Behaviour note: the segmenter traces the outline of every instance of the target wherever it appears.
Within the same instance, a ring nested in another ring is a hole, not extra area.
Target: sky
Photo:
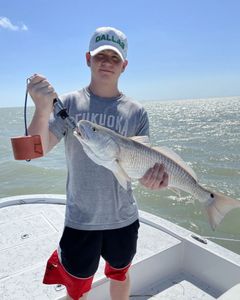
[[[128,57],[129,63],[119,82],[119,87],[121,91],[138,101],[145,100],[162,100],[236,96],[240,96],[240,0],[152,0],[92,1],[70,0],[66,1],[56,0],[0,0],[0,107],[23,106],[27,78],[36,73],[46,76],[57,92],[61,94],[87,86],[90,79],[90,72],[85,61],[85,54],[88,50],[89,40],[96,28],[102,26],[111,26],[120,29],[127,35],[129,44]],[[31,99],[28,105],[32,105]]]

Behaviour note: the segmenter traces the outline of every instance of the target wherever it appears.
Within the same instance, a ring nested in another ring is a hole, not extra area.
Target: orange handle
[[[11,138],[12,148],[13,148],[14,158],[17,160],[29,160],[44,156],[40,135],[35,135],[33,136],[23,136]]]

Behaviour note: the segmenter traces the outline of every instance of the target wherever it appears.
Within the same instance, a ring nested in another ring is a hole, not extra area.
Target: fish
[[[212,191],[200,185],[196,175],[192,168],[176,153],[167,147],[151,147],[148,136],[139,136],[129,137],[123,136],[116,132],[110,129],[91,122],[87,120],[80,120],[77,124],[74,134],[81,144],[87,156],[97,164],[109,169],[114,175],[122,187],[127,190],[133,179],[141,179],[149,168],[151,168],[157,163],[162,164],[166,173],[168,174],[168,188],[178,193],[181,191],[187,192],[202,203],[206,210],[210,225],[213,230],[220,224],[226,214],[235,208],[240,208],[240,201],[227,196],[221,193]]]

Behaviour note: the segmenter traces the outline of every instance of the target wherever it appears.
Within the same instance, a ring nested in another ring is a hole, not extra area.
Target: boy
[[[53,99],[57,97],[53,88],[44,76],[34,74],[28,86],[29,92],[35,104],[35,113],[29,128],[29,134],[40,134],[42,139],[44,153],[49,152],[64,136],[68,171],[67,186],[67,199],[64,230],[58,248],[52,255],[48,261],[46,271],[43,282],[47,284],[63,284],[67,287],[68,299],[86,299],[88,290],[90,290],[94,275],[98,267],[100,256],[106,260],[105,274],[110,280],[110,294],[112,300],[129,300],[130,281],[128,271],[136,251],[137,239],[139,225],[138,216],[138,211],[131,187],[126,191],[120,186],[112,173],[107,169],[92,162],[84,152],[81,145],[60,118],[51,113]],[[116,131],[125,136],[149,135],[149,124],[147,114],[141,105],[132,101],[118,90],[118,79],[127,66],[127,39],[124,33],[112,27],[100,27],[95,32],[90,41],[89,50],[86,54],[86,61],[91,71],[91,78],[89,86],[61,97],[70,116],[74,117],[76,122],[82,119],[87,119]],[[153,189],[167,187],[168,177],[161,165],[154,165],[144,176],[140,181],[144,186]]]

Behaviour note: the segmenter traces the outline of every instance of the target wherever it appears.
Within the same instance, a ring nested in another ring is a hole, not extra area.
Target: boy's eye
[[[97,57],[99,59],[103,59],[104,57],[104,55],[102,54],[98,54]]]
[[[100,53],[95,56],[97,60],[101,61],[104,60],[112,61],[114,63],[119,63],[121,61],[120,57],[119,57],[115,55],[110,56],[103,54]]]
[[[117,56],[113,56],[112,59],[114,62],[120,62],[120,58]]]

